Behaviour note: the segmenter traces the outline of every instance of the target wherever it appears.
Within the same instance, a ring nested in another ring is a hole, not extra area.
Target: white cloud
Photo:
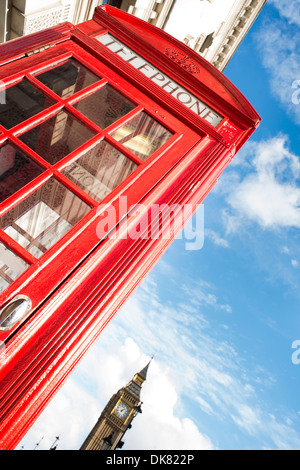
[[[149,370],[148,381],[145,383],[143,393],[143,415],[137,417],[134,423],[134,432],[128,432],[126,439],[126,449],[160,449],[164,450],[168,449],[185,450],[193,449],[206,450],[212,450],[213,446],[209,438],[202,435],[194,422],[189,418],[184,418],[180,419],[177,409],[179,398],[176,390],[176,386],[166,371],[158,363],[154,362]],[[145,426],[147,430],[145,433]]]
[[[252,372],[248,357],[244,358],[229,341],[219,338],[218,333],[210,328],[210,323],[205,313],[209,307],[221,312],[224,305],[216,295],[212,286],[206,282],[191,282],[183,285],[177,277],[176,287],[181,289],[187,307],[173,304],[164,305],[159,295],[159,289],[154,278],[147,280],[136,296],[130,300],[117,327],[118,335],[125,324],[124,334],[135,329],[142,332],[139,347],[150,351],[155,337],[156,356],[155,368],[149,370],[149,380],[145,385],[143,397],[145,412],[144,416],[149,429],[149,436],[153,436],[153,440],[147,448],[164,444],[165,448],[179,448],[181,439],[188,425],[195,431],[191,436],[191,442],[195,445],[194,438],[200,445],[209,446],[214,440],[205,438],[203,429],[196,431],[196,423],[185,413],[185,398],[194,400],[194,410],[197,402],[199,407],[195,414],[203,413],[217,418],[218,422],[230,419],[242,430],[252,436],[259,438],[259,442],[266,442],[271,447],[276,447],[279,435],[283,446],[292,448],[300,445],[300,437],[293,429],[293,424],[290,425],[291,433],[284,434],[287,425],[282,426],[280,417],[270,420],[267,404],[263,405],[258,398],[259,390],[263,387],[273,387],[274,379],[264,368],[256,364]],[[138,417],[135,424],[141,426],[136,436],[135,426],[130,432],[130,442],[133,449],[135,445],[144,446],[143,427],[142,417]],[[161,410],[158,399],[150,406],[151,396],[158,396],[163,391],[162,404],[164,409],[161,413],[165,427],[158,419],[156,411]],[[165,440],[172,424],[174,440],[170,443]],[[141,322],[144,327],[140,330],[136,322]],[[268,437],[274,434],[274,441]],[[163,435],[157,434],[159,428]],[[258,401],[261,406],[260,410],[257,406]],[[159,444],[154,439],[161,439]],[[146,409],[149,413],[147,421]],[[158,424],[157,432],[153,432]]]
[[[225,239],[221,237],[218,233],[211,229],[205,229],[205,237],[206,237],[212,241],[215,245],[225,248],[228,248],[229,246],[228,240]]]
[[[299,158],[289,150],[287,137],[280,136],[259,143],[251,142],[247,147],[248,159],[252,164],[252,169],[246,173],[245,177],[233,186],[227,188],[228,194],[227,201],[233,211],[224,213],[228,231],[235,231],[241,224],[241,219],[248,219],[254,221],[264,228],[270,229],[300,227],[300,189],[297,184],[299,177],[300,167]]]
[[[59,436],[58,449],[70,450],[78,448],[78,441],[82,442],[86,433],[88,432],[88,425],[96,421],[101,403],[87,390],[79,383],[70,378],[29,431],[17,448],[24,447],[25,450],[33,450],[37,443],[39,443],[38,450],[49,450],[56,437]]]
[[[240,427],[245,428],[248,433],[251,434],[255,433],[261,426],[262,425],[261,420],[259,416],[259,413],[254,409],[245,404],[240,404],[237,408],[238,413],[237,414],[232,416],[233,419]]]
[[[278,9],[279,12],[282,17],[288,19],[289,22],[297,25],[300,26],[300,18],[299,1],[297,0],[269,0],[269,3],[273,5],[274,7]]]
[[[300,23],[299,4],[298,0],[291,1],[287,0],[273,0],[271,3],[278,9],[281,15],[281,19],[275,20],[266,20],[256,37],[256,44],[260,51],[263,65],[269,73],[269,77],[272,93],[284,106],[287,111],[293,116],[297,123],[300,123],[300,101],[298,105],[293,98],[297,92],[293,87],[293,83],[300,78],[300,33],[297,27]]]
[[[236,426],[243,432],[258,439],[258,447],[265,445],[275,448],[278,443],[286,448],[300,447],[300,437],[294,429],[292,420],[289,426],[281,424],[281,417],[269,418],[268,406],[258,396],[262,387],[274,385],[271,376],[259,366],[251,367],[247,353],[238,353],[229,340],[230,331],[226,333],[227,341],[221,334],[221,330],[212,328],[206,312],[211,308],[222,311],[223,304],[213,291],[213,287],[205,282],[196,283],[190,280],[189,289],[176,278],[176,287],[186,304],[176,305],[176,301],[166,303],[161,299],[159,278],[157,283],[154,276],[150,275],[116,319],[110,324],[97,343],[87,355],[27,436],[25,448],[30,448],[43,436],[48,437],[47,446],[56,434],[61,434],[60,449],[78,449],[95,422],[111,395],[128,382],[139,369],[143,368],[152,354],[156,353],[149,369],[148,377],[142,391],[143,413],[135,418],[132,429],[125,434],[125,449],[208,449],[217,447],[212,436],[206,436],[202,417],[206,415],[214,419],[218,426],[226,421]],[[186,400],[192,402],[193,416],[186,407]],[[259,401],[260,409],[256,408]]]
[[[110,398],[118,389],[127,384],[136,372],[144,367],[150,358],[145,356],[132,338],[127,337],[124,342],[118,341],[111,342],[111,335],[93,349],[52,401],[17,448],[23,447],[27,450],[32,450],[38,441],[40,450],[48,450],[52,444],[56,436],[59,435],[58,449],[70,450],[78,449],[97,420],[102,410]],[[154,358],[149,369],[148,378],[144,385],[142,393],[142,414],[137,416],[133,424],[133,429],[126,434],[124,450],[137,449],[167,449],[186,450],[191,449],[212,450],[213,446],[208,437],[202,435],[196,425],[190,418],[180,417],[177,408],[179,399],[176,384],[168,368],[160,365]]]
[[[182,285],[182,291],[187,295],[190,300],[190,305],[195,306],[199,310],[203,306],[207,306],[212,307],[216,310],[221,311],[223,310],[231,314],[232,310],[230,305],[222,303],[218,298],[214,292],[214,287],[210,284],[199,279],[191,283]],[[205,319],[203,323],[205,323]]]

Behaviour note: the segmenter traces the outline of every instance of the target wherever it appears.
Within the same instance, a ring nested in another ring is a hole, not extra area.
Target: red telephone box
[[[190,204],[194,211],[217,181],[218,177],[260,122],[258,114],[227,78],[188,47],[157,28],[115,8],[109,6],[96,8],[93,19],[77,26],[68,23],[0,45],[0,352],[0,449],[13,449],[21,439],[87,350],[168,247],[182,228],[181,208]],[[170,236],[165,236],[164,216],[152,209],[163,205],[171,223]]]

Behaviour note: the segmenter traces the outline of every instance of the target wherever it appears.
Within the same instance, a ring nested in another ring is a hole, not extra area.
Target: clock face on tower
[[[119,418],[124,419],[126,418],[129,412],[128,406],[124,403],[119,403],[116,408],[116,414]]]

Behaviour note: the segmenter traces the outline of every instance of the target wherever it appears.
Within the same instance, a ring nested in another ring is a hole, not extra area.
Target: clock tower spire
[[[103,410],[98,420],[80,448],[80,450],[112,450],[122,447],[124,443],[122,439],[127,429],[131,428],[133,420],[137,414],[142,412],[141,407],[142,403],[140,400],[141,388],[147,377],[147,373],[152,358],[147,365],[139,372],[135,374],[132,380],[125,386],[118,390],[111,398]]]

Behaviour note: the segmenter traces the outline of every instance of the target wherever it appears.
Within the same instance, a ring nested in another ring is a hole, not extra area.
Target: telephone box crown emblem
[[[171,48],[167,48],[165,54],[166,52],[166,55],[183,68],[188,72],[191,73],[200,73],[200,69],[198,66],[189,56],[175,50]]]

